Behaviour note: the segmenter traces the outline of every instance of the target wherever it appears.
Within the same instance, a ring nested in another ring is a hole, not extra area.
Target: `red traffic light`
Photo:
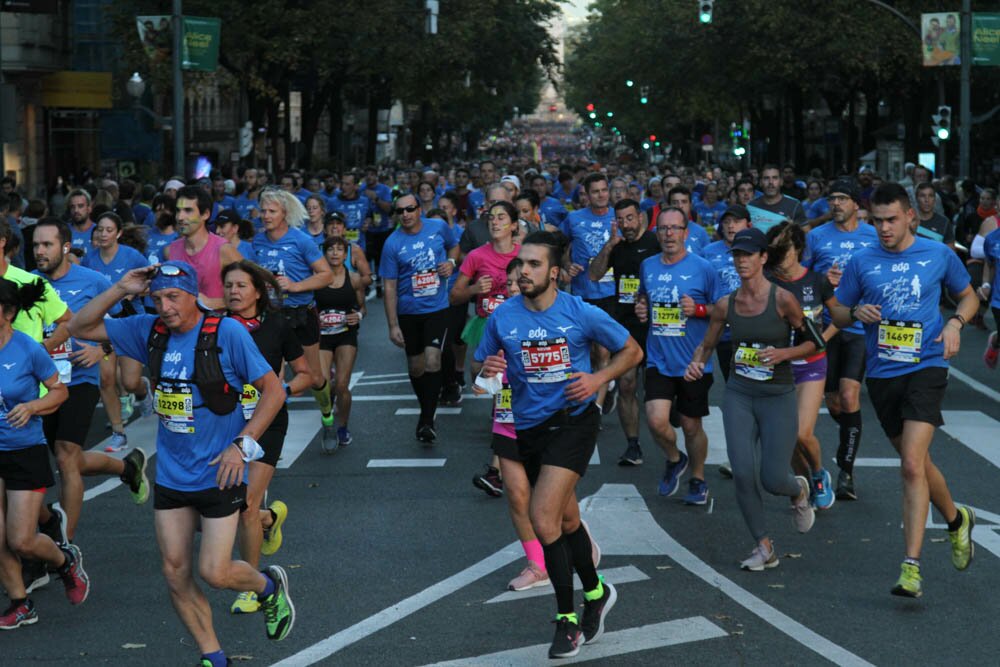
[[[650,135],[649,136],[649,140],[655,142],[657,138],[656,135],[652,134]]]
[[[593,103],[589,103],[586,105],[586,109],[588,112],[593,111],[595,110],[595,106]]]

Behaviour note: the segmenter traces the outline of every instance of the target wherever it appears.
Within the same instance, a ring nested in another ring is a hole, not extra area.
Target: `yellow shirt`
[[[44,337],[43,333],[44,327],[51,325],[68,311],[68,307],[49,282],[41,277],[25,271],[13,265],[8,265],[7,270],[1,277],[14,283],[18,286],[40,280],[44,283],[44,298],[28,311],[21,310],[13,322],[13,329],[25,333],[41,344]]]

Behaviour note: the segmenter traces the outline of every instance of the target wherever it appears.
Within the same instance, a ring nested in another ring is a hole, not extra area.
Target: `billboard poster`
[[[958,12],[941,12],[939,13],[925,13],[921,15],[922,54],[924,66],[943,66],[960,64],[960,20]]]

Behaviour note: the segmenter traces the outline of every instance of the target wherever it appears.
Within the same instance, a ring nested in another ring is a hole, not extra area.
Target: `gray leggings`
[[[722,408],[728,455],[733,474],[738,502],[746,523],[755,540],[759,541],[767,535],[761,490],[757,483],[758,466],[761,486],[773,495],[796,497],[802,492],[792,473],[790,465],[792,453],[796,444],[798,427],[796,394],[792,386],[781,393],[775,393],[774,389],[785,389],[778,386],[758,387],[752,394],[731,380],[727,386]]]

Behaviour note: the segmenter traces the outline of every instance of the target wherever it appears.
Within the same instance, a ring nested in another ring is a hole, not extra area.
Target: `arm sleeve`
[[[984,246],[985,238],[977,233],[970,246],[970,257],[977,259],[985,259]]]

